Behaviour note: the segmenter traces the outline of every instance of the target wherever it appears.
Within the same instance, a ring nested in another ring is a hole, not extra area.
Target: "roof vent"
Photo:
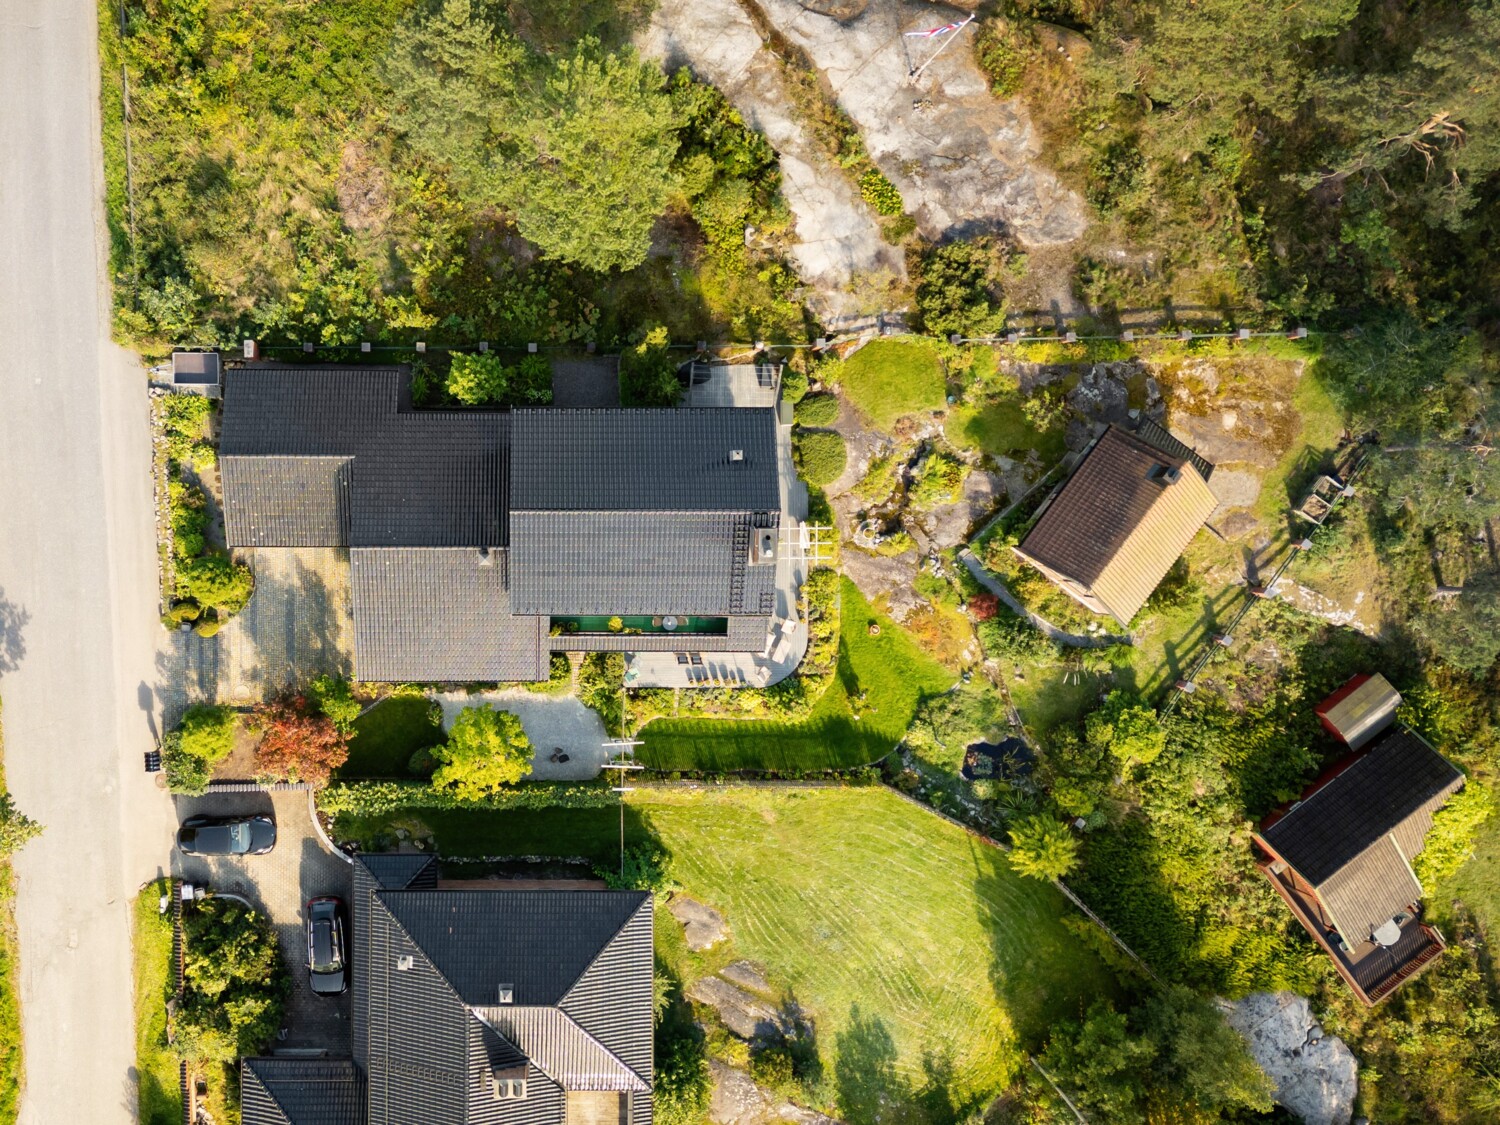
[[[480,547],[478,550],[478,565],[482,567],[489,567],[493,565],[494,558],[491,550],[487,547]]]
[[[731,463],[743,462],[745,458],[744,450],[740,449],[731,449],[729,453],[729,459]]]
[[[396,969],[403,972],[412,970],[414,963],[414,959],[413,955],[399,955],[396,960]]]
[[[1164,487],[1177,482],[1180,477],[1180,469],[1159,463],[1152,466],[1147,475],[1148,479],[1157,484]]]
[[[510,1004],[514,1003],[514,988],[513,984],[503,983],[498,986],[498,1003],[504,1005]]]

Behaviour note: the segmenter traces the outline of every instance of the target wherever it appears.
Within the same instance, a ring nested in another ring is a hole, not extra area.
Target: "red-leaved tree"
[[[979,593],[970,598],[967,605],[971,618],[977,622],[987,621],[995,617],[998,611],[998,597],[992,593]]]
[[[319,709],[316,703],[304,695],[287,693],[260,705],[255,710],[255,723],[263,733],[256,755],[258,776],[325,785],[333,770],[344,763],[348,756],[347,738]]]

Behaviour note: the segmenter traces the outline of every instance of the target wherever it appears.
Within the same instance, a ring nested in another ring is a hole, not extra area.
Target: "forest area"
[[[904,170],[870,151],[804,56],[772,35],[807,128],[905,256],[905,275],[859,296],[871,310],[903,310],[911,331],[936,337],[953,393],[978,354],[946,337],[1001,333],[1031,299],[1027,272],[1058,261],[1080,312],[1055,330],[1112,334],[1130,312],[1165,330],[1187,323],[1312,330],[1304,365],[1363,459],[1355,500],[1311,538],[1310,566],[1329,572],[1377,565],[1382,624],[1375,637],[1272,605],[1255,615],[1200,694],[1163,719],[1152,699],[1122,689],[1047,732],[1038,771],[1045,791],[1012,822],[1040,877],[1063,876],[1142,957],[1164,988],[1115,963],[1130,988],[1057,1026],[1035,1054],[1093,1122],[1287,1121],[1206,1000],[1281,988],[1303,995],[1360,1060],[1358,1112],[1377,1122],[1485,1123],[1500,1115],[1500,1007],[1493,942],[1500,941],[1500,885],[1464,859],[1500,856],[1490,791],[1500,767],[1500,455],[1492,453],[1500,356],[1500,4],[1493,0],[1054,0],[1033,5],[984,3],[967,44],[995,96],[1025,108],[1043,162],[1087,204],[1088,226],[1072,243],[1038,252],[1001,228],[920,234],[891,180]],[[235,347],[242,338],[349,359],[362,339],[388,346],[584,349],[661,357],[668,341],[808,343],[826,331],[789,251],[796,231],[776,150],[712,84],[644,59],[631,42],[652,17],[653,0],[287,0],[108,0],[99,11],[116,336],[153,358],[178,345]],[[1299,791],[1333,756],[1311,707],[1353,674],[1380,669],[1406,696],[1403,718],[1464,770],[1477,797],[1451,823],[1429,903],[1451,942],[1442,962],[1377,1009],[1359,1007],[1253,866],[1251,824]],[[1029,1072],[990,1109],[989,1123],[1075,1121],[1048,1084]],[[963,708],[993,714],[995,702],[968,688],[917,714],[925,738],[975,726]],[[1029,666],[1046,643],[1037,632],[996,622],[981,632],[987,654]],[[948,1123],[955,1113],[887,1105],[871,1120]],[[801,389],[833,371],[799,350],[788,358]],[[953,9],[913,5],[913,19],[945,21]],[[960,596],[933,579],[929,599]]]

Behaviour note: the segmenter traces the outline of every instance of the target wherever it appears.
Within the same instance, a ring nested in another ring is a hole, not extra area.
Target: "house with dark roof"
[[[349,549],[355,676],[366,681],[531,681],[547,679],[550,653],[561,651],[763,652],[772,633],[782,509],[775,408],[415,410],[408,368],[285,367],[252,364],[225,371],[220,456],[226,538],[231,549],[341,547]]]
[[[1045,503],[1016,553],[1092,612],[1108,615],[1126,627],[1214,510],[1217,501],[1208,484],[1214,466],[1154,422],[1143,420],[1134,432],[1112,424],[1088,447],[1060,489]]]
[[[1294,803],[1268,816],[1255,836],[1260,868],[1309,933],[1331,957],[1339,973],[1364,1003],[1375,1004],[1438,957],[1446,945],[1439,930],[1422,919],[1423,890],[1412,867],[1438,810],[1464,785],[1464,775],[1414,732],[1393,721],[1399,694],[1379,675],[1357,677],[1317,709],[1333,734],[1355,749],[1319,777]],[[1357,697],[1360,704],[1352,709],[1340,706]]]
[[[653,973],[652,898],[642,891],[508,891],[444,885],[435,859],[421,855],[371,855],[355,860],[351,925],[352,1059],[252,1058],[242,1062],[242,1118],[244,1125],[651,1125],[653,1074]]]

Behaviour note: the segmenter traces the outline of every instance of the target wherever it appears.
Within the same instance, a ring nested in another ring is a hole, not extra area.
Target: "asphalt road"
[[[0,335],[0,682],[9,783],[19,805],[46,825],[46,833],[17,856],[22,1007],[27,1073],[21,1125],[130,1122],[135,1118],[128,903],[139,883],[166,866],[173,822],[171,804],[142,771],[141,754],[152,745],[158,640],[146,394],[135,359],[108,342],[98,118],[96,10],[93,0],[0,0]]]

